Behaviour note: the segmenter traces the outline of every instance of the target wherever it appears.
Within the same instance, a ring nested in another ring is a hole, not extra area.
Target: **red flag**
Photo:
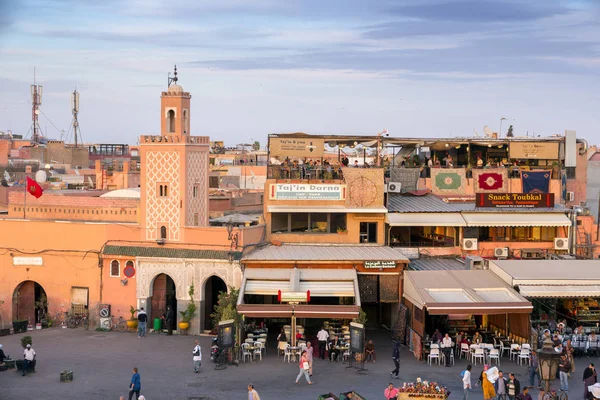
[[[27,177],[26,182],[27,187],[27,191],[32,195],[37,198],[41,197],[43,193],[43,189],[42,188],[36,181],[31,179],[32,178]]]

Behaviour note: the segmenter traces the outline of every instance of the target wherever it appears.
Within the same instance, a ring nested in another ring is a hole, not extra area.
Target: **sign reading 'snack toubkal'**
[[[346,196],[346,184],[318,184],[284,183],[282,184],[271,184],[270,187],[269,196],[271,200],[345,200]]]
[[[554,193],[476,193],[476,207],[499,208],[554,208]]]

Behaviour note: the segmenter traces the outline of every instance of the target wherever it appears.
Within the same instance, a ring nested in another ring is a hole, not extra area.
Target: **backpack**
[[[463,370],[460,374],[461,379],[465,377],[464,376],[466,372],[466,370]]]

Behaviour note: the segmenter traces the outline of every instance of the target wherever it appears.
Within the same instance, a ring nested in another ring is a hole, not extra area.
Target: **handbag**
[[[308,362],[306,361],[304,362],[303,363],[303,369],[305,370],[309,370],[310,368],[310,366]]]

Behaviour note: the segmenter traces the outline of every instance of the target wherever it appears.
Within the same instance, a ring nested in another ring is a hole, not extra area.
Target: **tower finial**
[[[174,75],[173,82],[177,82],[178,81],[177,72],[177,68],[175,64],[174,66]]]

